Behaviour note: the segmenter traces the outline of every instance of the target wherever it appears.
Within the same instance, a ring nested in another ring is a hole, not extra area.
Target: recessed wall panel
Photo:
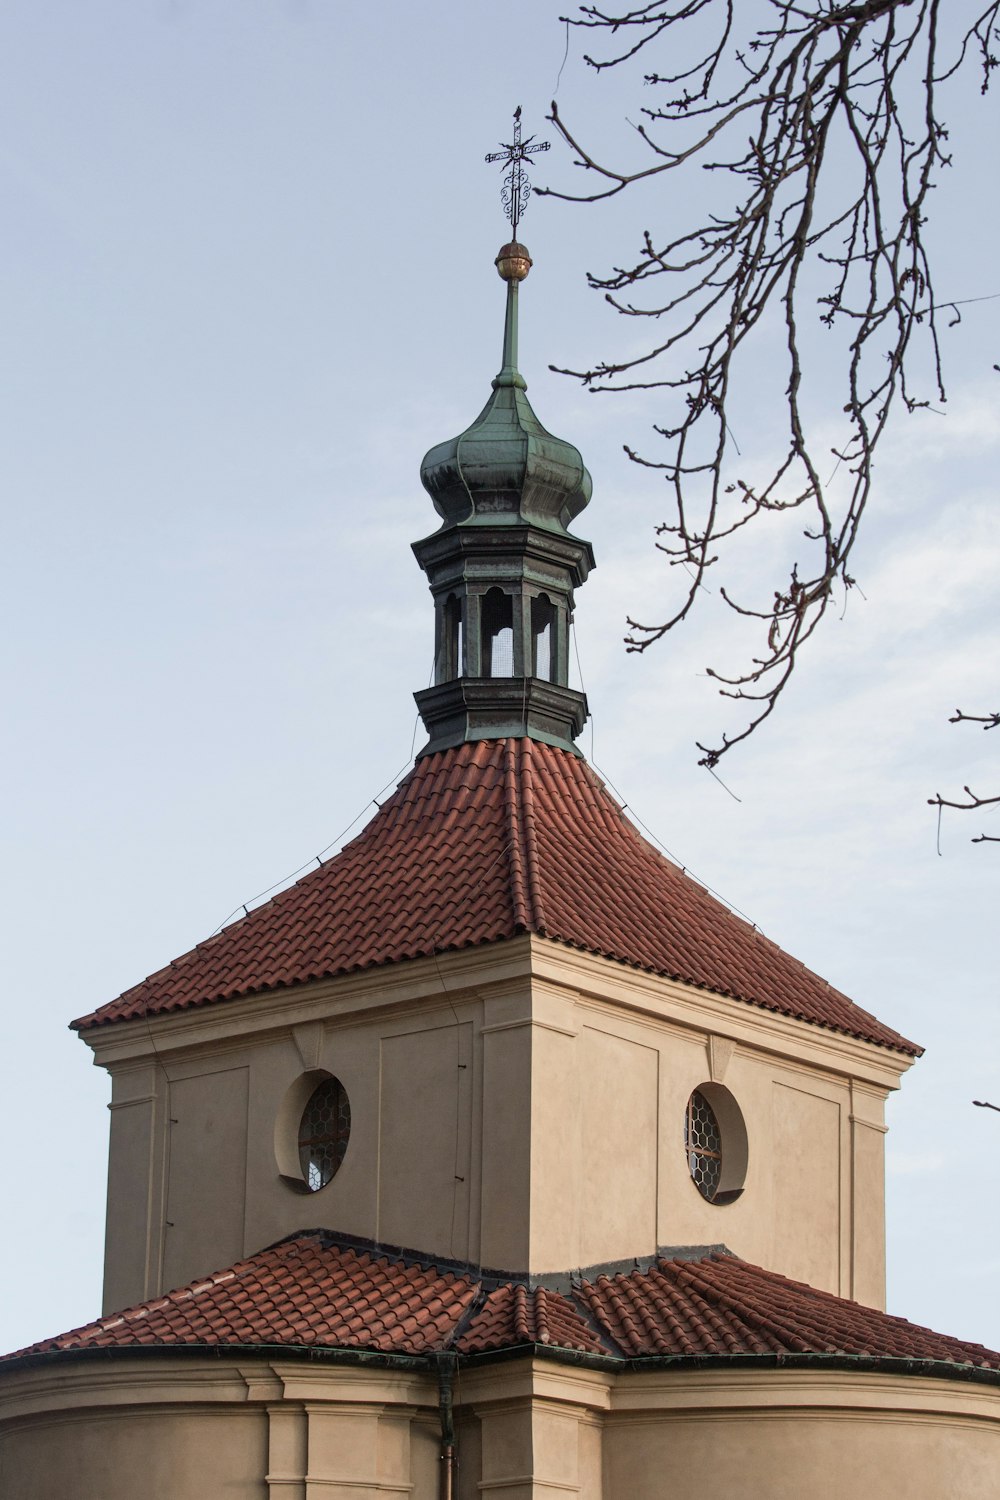
[[[781,1234],[780,1268],[783,1274],[839,1294],[841,1175],[841,1110],[837,1101],[776,1082],[773,1091],[773,1151],[774,1221]]]
[[[169,1087],[168,1185],[163,1236],[163,1267],[161,1286],[164,1290],[179,1286],[195,1277],[226,1267],[243,1256],[246,1167],[248,1069],[237,1068],[173,1080]]]
[[[591,1028],[580,1033],[581,1075],[580,1105],[582,1161],[581,1261],[583,1265],[652,1253],[656,1247],[656,1203],[658,1124],[658,1053],[653,1049]]]
[[[378,1238],[383,1242],[460,1258],[466,1256],[468,1241],[468,1175],[470,1072],[468,1061],[470,1026],[462,1023],[382,1038],[381,1051]]]

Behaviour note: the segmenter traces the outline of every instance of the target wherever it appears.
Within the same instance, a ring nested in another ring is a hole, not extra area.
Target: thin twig
[[[745,703],[744,728],[700,749],[709,768],[769,718],[807,643],[841,587],[854,587],[849,563],[872,490],[873,459],[894,406],[913,412],[945,401],[936,313],[958,309],[936,299],[924,231],[935,181],[949,162],[936,88],[976,58],[984,93],[994,68],[1000,0],[949,0],[947,57],[938,44],[945,0],[768,0],[737,7],[734,0],[656,0],[616,13],[585,4],[569,23],[623,44],[607,57],[586,59],[598,72],[657,56],[670,59],[670,72],[645,75],[656,94],[635,131],[643,159],[626,171],[599,160],[552,105],[551,122],[583,171],[599,183],[591,193],[543,192],[591,203],[663,178],[670,187],[670,224],[685,201],[683,173],[697,167],[717,175],[719,211],[676,227],[663,239],[646,229],[634,262],[588,280],[623,317],[652,319],[658,332],[650,348],[567,371],[594,392],[657,391],[663,398],[659,453],[624,449],[632,461],[662,474],[671,498],[671,516],[658,528],[656,545],[688,578],[676,606],[659,620],[628,619],[627,650],[642,653],[688,617],[712,567],[722,570],[736,534],[769,515],[798,510],[806,524],[790,572],[771,578],[761,599],[737,597],[730,587],[716,590],[739,616],[758,623],[765,641],[743,670],[710,670],[722,694]],[[731,434],[732,406],[758,370],[750,358],[754,335],[778,312],[784,326],[787,432],[775,464],[761,476],[747,473]],[[829,459],[814,446],[806,390],[817,364],[830,368],[830,350],[814,352],[803,330],[816,324],[840,332],[843,437],[835,449],[839,490],[819,478]],[[913,388],[918,356],[926,358],[928,391]]]

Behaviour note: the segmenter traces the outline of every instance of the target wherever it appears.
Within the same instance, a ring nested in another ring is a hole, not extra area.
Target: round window
[[[689,1099],[685,1127],[685,1139],[691,1176],[702,1195],[709,1201],[713,1201],[718,1188],[722,1163],[722,1143],[718,1122],[709,1102],[701,1092],[696,1090]]]
[[[351,1114],[347,1093],[338,1079],[328,1076],[311,1094],[301,1117],[298,1139],[299,1162],[303,1181],[309,1191],[317,1191],[331,1181],[343,1162],[350,1134]]]
[[[743,1190],[748,1160],[747,1137],[742,1115],[732,1095],[719,1084],[704,1084],[690,1095],[686,1110],[684,1132],[685,1149],[690,1176],[701,1194],[709,1203],[722,1204],[733,1201]]]

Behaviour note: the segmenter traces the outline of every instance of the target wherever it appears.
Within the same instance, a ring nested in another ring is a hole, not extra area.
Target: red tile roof
[[[580,1283],[575,1295],[607,1339],[628,1356],[708,1357],[734,1355],[844,1355],[882,1360],[942,1361],[1000,1370],[1000,1353],[949,1337],[751,1265],[724,1251],[693,1259],[661,1260],[648,1270],[598,1278]]]
[[[442,1347],[478,1290],[472,1278],[327,1244],[321,1234],[304,1234],[267,1249],[224,1271],[203,1277],[180,1289],[35,1345],[28,1352],[148,1345],[257,1345],[318,1346],[422,1354]]]
[[[642,838],[584,760],[567,752],[527,739],[471,742],[422,759],[358,837],[317,870],[113,1001],[74,1023],[79,1030],[119,1020],[163,1013],[492,941],[529,932],[908,1054],[921,1050],[831,987],[730,911]]]
[[[540,1285],[533,1289],[518,1283],[507,1283],[496,1288],[486,1296],[485,1302],[456,1341],[455,1346],[460,1353],[481,1353],[527,1344],[550,1345],[604,1355],[610,1351],[572,1302],[557,1292]]]
[[[418,1263],[416,1258],[353,1247],[313,1230],[267,1249],[227,1270],[57,1337],[45,1340],[6,1358],[96,1349],[277,1346],[290,1349],[361,1350],[414,1357],[451,1350],[460,1357],[485,1356],[524,1346],[569,1350],[618,1362],[626,1359],[841,1358],[943,1365],[1000,1373],[1000,1353],[942,1335],[750,1265],[724,1251],[688,1252],[676,1258],[661,1258],[645,1269],[566,1282],[566,1292],[510,1281],[483,1280],[478,1272]]]

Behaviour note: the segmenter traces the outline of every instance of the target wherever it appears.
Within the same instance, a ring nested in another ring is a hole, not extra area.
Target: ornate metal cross
[[[519,105],[514,114],[513,142],[501,143],[502,151],[488,154],[485,158],[487,163],[500,162],[509,167],[502,186],[502,203],[512,228],[512,240],[517,241],[518,223],[526,210],[530,189],[526,168],[530,156],[549,149],[549,141],[535,141],[533,136],[521,141],[521,108]]]

